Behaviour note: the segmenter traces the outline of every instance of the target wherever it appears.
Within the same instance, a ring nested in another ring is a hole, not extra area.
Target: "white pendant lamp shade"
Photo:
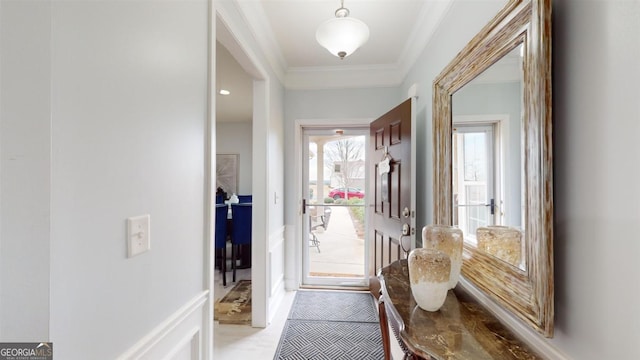
[[[332,54],[342,59],[350,55],[367,41],[369,37],[369,27],[362,21],[348,16],[349,12],[347,8],[341,8],[336,11],[336,17],[323,22],[318,28],[316,32],[316,39],[318,43],[328,50]]]

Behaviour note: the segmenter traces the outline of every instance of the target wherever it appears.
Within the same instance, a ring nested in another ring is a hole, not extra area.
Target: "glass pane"
[[[482,133],[468,133],[462,134],[464,138],[464,181],[486,181],[487,177],[487,155],[486,151],[487,147],[486,140],[486,134]]]
[[[365,279],[365,214],[366,136],[361,134],[368,133],[368,129],[358,133],[338,137],[332,132],[313,132],[308,135],[309,156],[307,171],[309,199],[306,214],[307,233],[304,283],[311,285],[361,285]]]
[[[491,160],[489,132],[480,130],[463,129],[465,131],[455,132],[453,140],[453,155],[455,160],[453,164],[453,174],[454,206],[457,211],[454,212],[454,224],[457,224],[464,233],[465,241],[475,244],[476,240],[475,232],[478,227],[487,226],[493,222],[488,205],[491,198],[490,191],[492,184],[490,184]]]

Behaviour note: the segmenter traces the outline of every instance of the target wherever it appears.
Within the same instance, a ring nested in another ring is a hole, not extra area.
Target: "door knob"
[[[402,235],[405,236],[409,235],[410,233],[410,225],[406,223],[402,225]]]

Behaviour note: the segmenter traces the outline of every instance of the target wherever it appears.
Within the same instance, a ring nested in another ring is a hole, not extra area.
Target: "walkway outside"
[[[319,244],[320,252],[315,248],[309,247],[310,263],[309,271],[311,276],[356,277],[364,277],[364,261],[365,257],[364,244],[364,238],[359,238],[352,220],[348,207],[342,206],[333,206],[331,215],[327,230],[319,229],[314,232],[320,242]]]

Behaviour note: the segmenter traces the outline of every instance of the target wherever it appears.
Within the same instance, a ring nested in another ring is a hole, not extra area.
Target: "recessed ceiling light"
[[[218,92],[222,95],[229,95],[230,93],[230,91],[228,90],[222,89]]]

